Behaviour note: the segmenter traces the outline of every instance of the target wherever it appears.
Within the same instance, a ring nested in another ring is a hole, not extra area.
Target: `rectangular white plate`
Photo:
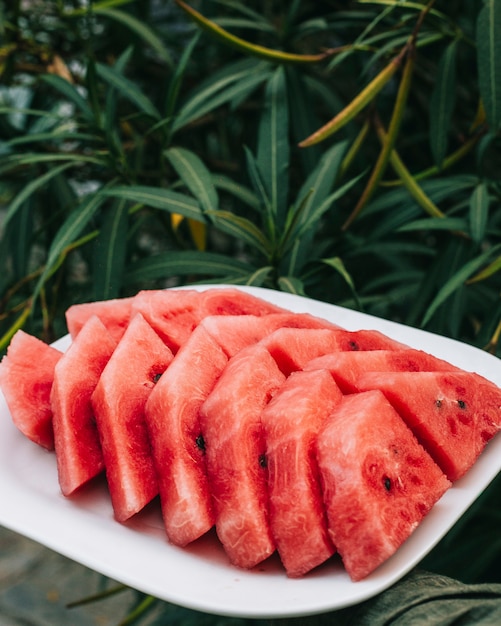
[[[0,394],[0,492],[2,496],[0,523],[86,566],[127,585],[175,604],[210,613],[248,618],[290,617],[326,612],[358,603],[379,593],[397,581],[417,564],[437,543],[463,514],[501,469],[501,436],[496,436],[489,444],[473,468],[444,495],[417,529],[396,554],[362,582],[352,583],[337,558],[301,579],[288,579],[277,558],[273,557],[252,571],[242,571],[230,565],[215,536],[210,534],[185,549],[170,545],[166,539],[158,507],[154,504],[125,526],[115,521],[104,481],[93,485],[77,497],[70,499],[61,496],[58,484],[55,457],[24,438],[13,425],[3,395]],[[306,312],[329,320],[349,330],[376,329],[410,346],[424,350],[469,371],[475,371],[501,386],[501,360],[473,347],[442,337],[346,309],[305,298],[266,289],[241,287],[246,291],[295,312]],[[54,344],[64,350],[71,340],[66,336]],[[230,285],[209,285],[203,288]]]

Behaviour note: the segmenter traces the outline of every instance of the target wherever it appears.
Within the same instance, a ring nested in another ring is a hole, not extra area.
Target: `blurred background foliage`
[[[11,0],[0,2],[0,350],[4,350],[16,329],[22,327],[50,342],[66,332],[63,313],[70,303],[127,296],[143,289],[206,282],[254,285],[298,293],[449,336],[501,355],[501,2],[497,0],[406,1],[402,0],[264,0],[251,3],[235,0]],[[428,563],[447,573],[461,573],[464,580],[492,579],[499,556],[499,486],[494,485],[441,551],[439,546]],[[484,532],[471,534],[472,524],[480,524]]]

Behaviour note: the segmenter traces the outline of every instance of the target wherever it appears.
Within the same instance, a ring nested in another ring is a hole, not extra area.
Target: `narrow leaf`
[[[289,185],[288,176],[289,171],[288,108],[284,69],[279,66],[268,83],[265,98],[265,107],[260,121],[258,135],[257,162],[270,203],[270,207],[279,228],[283,226],[287,206]]]
[[[94,294],[97,301],[119,297],[127,245],[128,215],[127,203],[122,199],[117,199],[106,211],[100,231],[96,240],[94,262]]]
[[[249,245],[260,253],[266,257],[270,254],[270,243],[260,229],[256,225],[246,218],[236,215],[228,211],[221,211],[210,212],[210,216],[215,227]]]
[[[268,79],[270,75],[270,69],[268,65],[263,63],[255,63],[249,64],[247,58],[245,64],[239,63],[231,74],[226,71],[219,75],[214,76],[206,83],[201,86],[182,106],[172,125],[172,131],[174,132],[223,105],[231,103],[236,98],[240,99],[243,94],[247,95]]]
[[[162,117],[152,102],[139,88],[136,84],[111,67],[98,62],[96,69],[99,76],[112,87],[116,88],[123,97],[131,102],[141,111],[157,120]]]
[[[304,284],[302,280],[296,277],[292,276],[281,276],[278,280],[278,285],[281,291],[294,294],[296,295],[305,296]]]
[[[299,147],[307,147],[320,142],[339,130],[349,122],[375,98],[393,76],[399,67],[401,62],[401,57],[396,57],[340,112],[331,120],[314,133],[307,138],[300,142]]]
[[[317,63],[324,60],[327,55],[326,53],[314,54],[315,55],[289,53],[250,43],[245,40],[230,33],[212,21],[206,18],[201,14],[181,0],[175,0],[177,5],[187,13],[199,26],[224,43],[242,52],[272,61],[283,63],[300,63],[305,64]]]
[[[195,275],[202,276],[221,276],[228,277],[247,276],[253,273],[255,269],[248,264],[224,255],[206,252],[188,251],[177,251],[159,254],[137,262],[131,266],[124,276],[124,280],[128,283],[140,283],[146,281],[165,278],[171,276]]]
[[[7,209],[7,211],[3,220],[3,229],[26,200],[53,178],[59,175],[59,174],[73,165],[73,163],[65,163],[46,172],[42,175],[28,183],[11,202]]]
[[[135,18],[129,13],[112,8],[100,7],[93,5],[93,13],[110,18],[121,23],[135,33],[149,45],[165,63],[171,67],[174,65],[171,55],[161,40],[152,29],[143,22]]]
[[[485,234],[489,210],[489,201],[490,203],[488,188],[486,182],[482,182],[476,186],[470,198],[469,212],[470,226],[470,233],[472,238],[476,243],[480,243],[483,239]]]
[[[477,49],[477,57],[480,93],[483,101],[487,120],[492,132],[496,133],[501,126],[501,0],[486,0],[478,16],[476,37]]]
[[[118,198],[122,198],[129,201],[173,213],[179,213],[185,217],[204,222],[206,221],[198,203],[194,199],[187,195],[161,188],[145,186],[115,186],[102,191],[105,196]]]
[[[455,39],[445,50],[439,62],[435,84],[431,97],[430,104],[430,141],[432,153],[437,166],[441,168],[447,152],[448,144],[448,138],[455,104],[456,80],[456,62],[458,42]]]
[[[45,281],[56,265],[61,254],[65,251],[66,247],[73,243],[88,224],[99,208],[105,199],[105,196],[99,192],[90,195],[77,206],[61,226],[54,237],[50,247],[45,267],[35,287],[33,294],[33,300],[37,297]]]
[[[437,310],[454,292],[465,284],[467,280],[489,261],[490,258],[501,250],[501,244],[497,244],[482,254],[463,265],[441,288],[428,308],[422,321],[422,326],[425,326],[433,316]]]
[[[75,86],[70,83],[65,79],[55,74],[42,74],[40,80],[51,86],[52,88],[56,90],[79,109],[86,119],[91,120],[93,117],[92,109],[89,107],[88,103]]]
[[[188,149],[178,147],[168,149],[164,153],[184,184],[199,202],[204,211],[216,211],[219,203],[218,195],[212,179],[212,174],[198,156]]]
[[[345,265],[340,257],[332,257],[330,258],[322,259],[322,262],[327,265],[334,269],[344,280],[348,286],[359,309],[363,308],[362,306],[355,288],[355,285],[352,277],[347,270]]]

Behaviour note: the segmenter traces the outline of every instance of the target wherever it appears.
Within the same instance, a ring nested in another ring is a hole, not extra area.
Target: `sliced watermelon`
[[[291,328],[304,328],[313,329],[338,328],[323,319],[304,313],[271,313],[261,316],[247,314],[239,315],[213,315],[206,317],[200,322],[224,350],[227,355],[231,357],[244,347],[260,340],[277,330],[284,327]]]
[[[337,406],[317,439],[317,455],[322,480],[325,506],[332,540],[343,560],[346,570],[353,581],[362,580],[393,554],[411,534],[422,519],[450,486],[450,482],[415,438],[410,430],[379,390],[345,396]]]
[[[283,372],[287,375],[294,371],[302,369],[310,360],[332,352],[360,350],[371,350],[384,348],[391,349],[401,345],[375,331],[349,331],[339,328],[297,328],[280,328],[262,339],[262,343],[269,351]]]
[[[53,417],[50,396],[56,364],[62,356],[62,352],[22,330],[18,330],[13,337],[5,354],[0,364],[0,385],[14,424],[25,436],[35,443],[49,450],[54,450]]]
[[[264,409],[261,418],[265,435],[271,529],[280,557],[289,577],[300,577],[329,558],[336,551],[328,534],[315,454],[315,443],[319,432],[334,408],[341,400],[342,394],[329,372],[324,370],[305,372],[293,372],[287,379]]]
[[[177,545],[184,546],[201,536],[215,524],[211,496],[208,487],[203,439],[199,419],[200,408],[226,365],[228,360],[221,348],[200,324],[180,349],[150,395],[146,404],[145,413],[158,478],[161,506],[167,534],[171,542]]]
[[[114,350],[117,343],[97,316],[92,316],[84,324],[73,342],[56,365],[51,393],[55,447],[59,481],[62,493],[66,496],[73,494],[77,489],[100,473],[104,468],[102,451],[91,402],[91,397],[103,370]]]
[[[132,307],[133,312],[140,312],[174,353],[185,343],[196,326],[206,317],[210,315],[245,315],[249,314],[259,316],[271,313],[284,312],[284,310],[261,299],[233,288],[221,288],[204,291],[188,290],[161,290],[141,291],[135,296]]]
[[[217,533],[232,563],[238,567],[251,568],[272,554],[275,548],[268,521],[268,500],[266,484],[267,479],[264,458],[265,447],[260,416],[262,410],[285,379],[267,350],[258,343],[243,349],[230,359],[227,366],[200,410],[200,422],[205,443],[209,484],[214,502]]]
[[[103,371],[92,396],[92,404],[100,437],[110,495],[116,519],[123,522],[139,511],[158,494],[158,486],[144,414],[145,404],[156,382],[173,359],[172,353],[140,314],[135,314]]]
[[[360,376],[356,385],[360,390],[380,389],[401,415],[420,441],[451,481],[457,480],[471,467],[487,443],[501,428],[501,389],[489,381],[474,373],[461,371],[457,372],[407,372],[385,373],[370,372]]]
[[[369,371],[389,372],[404,371],[459,371],[456,367],[447,362],[422,351],[408,348],[403,350],[380,350],[340,352],[327,354],[314,359],[305,364],[304,370],[328,369],[343,392],[344,393],[353,393],[359,390],[356,382],[362,374]]]
[[[66,323],[72,339],[76,337],[87,320],[94,315],[99,318],[115,340],[118,341],[124,333],[130,320],[133,297],[121,298],[85,303],[81,303],[70,306],[66,311]]]

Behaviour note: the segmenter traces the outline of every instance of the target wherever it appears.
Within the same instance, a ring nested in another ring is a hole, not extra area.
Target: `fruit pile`
[[[449,487],[469,470],[487,443],[501,428],[501,389],[478,374],[465,371],[420,350],[410,348],[374,330],[349,331],[311,314],[290,312],[235,288],[210,288],[206,290],[150,290],[129,298],[75,305],[65,315],[72,342],[64,354],[23,331],[17,331],[0,366],[0,384],[15,426],[29,439],[55,453],[61,491],[67,498],[104,472],[117,522],[125,522],[158,496],[167,537],[174,545],[187,546],[214,527],[232,565],[250,569],[277,551],[289,577],[300,577],[338,553],[353,582],[366,577],[397,550]]]

